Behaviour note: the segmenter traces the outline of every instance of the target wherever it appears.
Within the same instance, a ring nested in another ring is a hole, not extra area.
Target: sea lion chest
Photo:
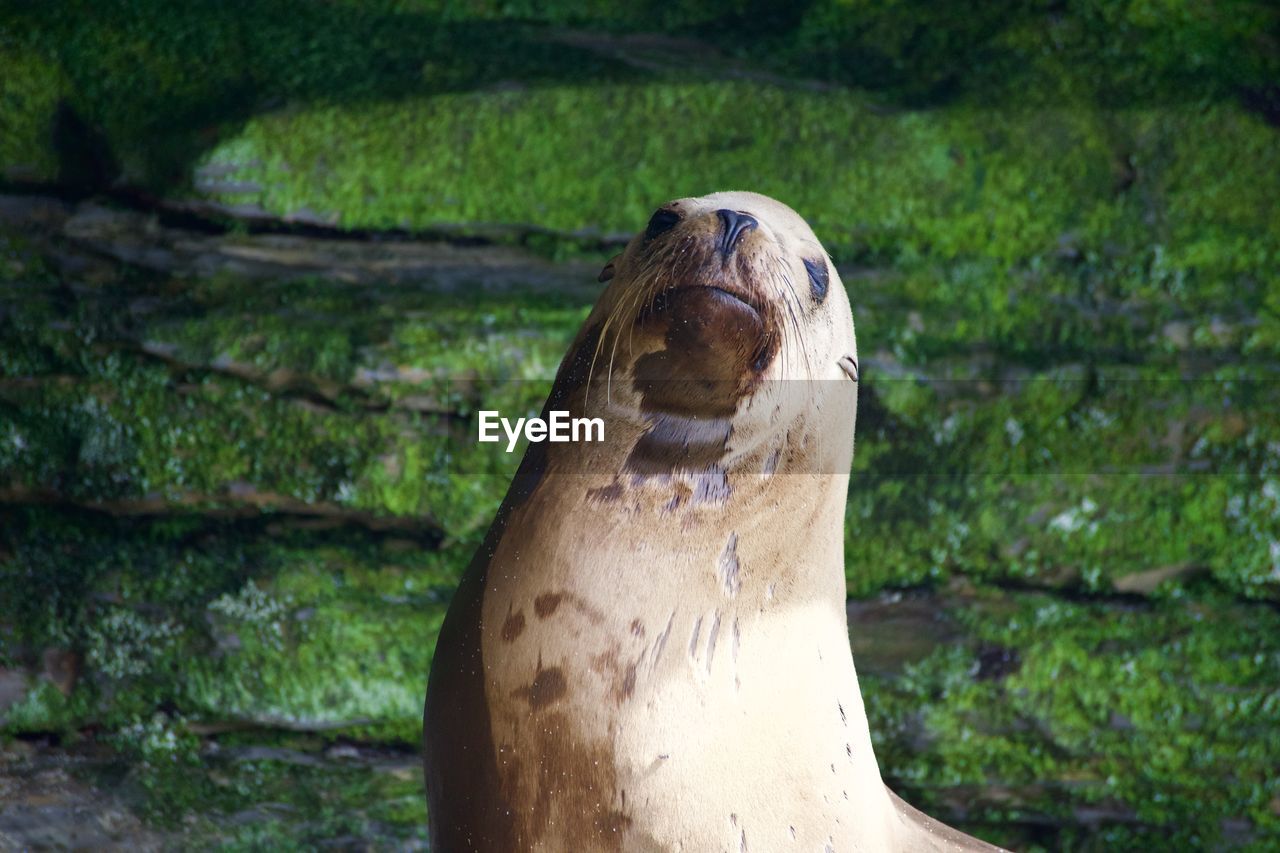
[[[594,498],[568,508],[535,496],[508,527],[526,533],[498,544],[489,566],[482,611],[485,690],[503,797],[511,810],[518,842],[535,849],[590,849],[820,849],[852,834],[884,837],[874,825],[886,812],[848,644],[844,615],[829,597],[804,594],[818,576],[843,585],[839,544],[815,533],[798,548],[768,526],[744,523],[755,515],[726,508],[681,517]]]

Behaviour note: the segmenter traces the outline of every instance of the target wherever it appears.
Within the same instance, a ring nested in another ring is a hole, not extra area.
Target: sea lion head
[[[642,474],[716,466],[724,471],[769,440],[803,423],[810,425],[791,436],[795,443],[819,428],[812,412],[828,406],[827,424],[842,424],[851,446],[853,410],[845,407],[837,414],[827,391],[838,387],[851,408],[856,399],[857,355],[850,305],[838,273],[808,224],[786,204],[753,192],[723,192],[695,198],[676,199],[658,207],[646,225],[602,271],[599,280],[608,283],[562,367],[551,399],[604,418],[607,426],[630,425],[627,468]]]

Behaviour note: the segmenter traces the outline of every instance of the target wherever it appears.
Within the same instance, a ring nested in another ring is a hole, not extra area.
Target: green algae
[[[320,278],[261,283],[251,288],[231,277],[194,283],[161,314],[152,314],[132,335],[164,348],[171,357],[192,365],[248,364],[265,374],[281,368],[348,385],[397,385],[395,377],[381,378],[379,368],[410,374],[417,384],[433,378],[456,379],[472,373],[495,379],[546,379],[553,375],[565,343],[585,316],[586,306],[558,294],[542,295],[531,289],[510,294],[442,294],[432,281],[399,285],[350,285]]]
[[[222,653],[193,664],[188,671],[189,706],[194,713],[299,729],[340,727],[353,730],[356,735],[382,741],[417,743],[423,684],[444,610],[445,594],[457,571],[452,565],[420,556],[388,560],[375,568],[357,563],[349,548],[332,548],[303,560],[295,551],[277,557],[282,568],[266,581],[248,583],[232,594],[211,601],[207,607],[211,632]]]
[[[1274,174],[1273,132],[1262,120],[1232,107],[1106,112],[1047,108],[1016,111],[963,107],[925,113],[882,114],[859,92],[810,93],[776,85],[702,81],[547,87],[523,91],[457,93],[421,100],[263,115],[248,122],[234,141],[209,153],[207,164],[227,172],[240,188],[226,201],[252,202],[280,216],[306,209],[357,227],[427,227],[442,223],[518,222],[568,232],[596,229],[632,232],[659,200],[743,185],[781,198],[803,213],[836,257],[989,257],[1003,264],[1050,258],[1064,239],[1095,265],[1111,255],[1163,245],[1162,264],[1213,280],[1263,270],[1276,256],[1272,179],[1248,180],[1238,170],[1205,168],[1206,162],[1249,162],[1259,176]],[[1132,185],[1118,192],[1112,160],[1121,154],[1144,166]],[[410,137],[415,144],[390,162],[368,157],[387,139]],[[521,138],[521,158],[506,155],[512,138]],[[683,129],[677,136],[648,129],[675,125]],[[561,147],[575,151],[572,159],[556,155]],[[622,160],[633,165],[624,172],[611,167]]]
[[[984,380],[935,380],[936,389],[919,381],[867,378],[848,514],[852,535],[845,542],[851,592],[867,595],[886,585],[907,585],[961,575],[1104,592],[1126,576],[1170,566],[1202,567],[1223,586],[1245,597],[1278,598],[1280,587],[1276,558],[1275,431],[1272,417],[1274,379],[1231,380],[1211,375],[1192,380],[1153,366],[1105,380],[1079,369],[1027,375],[1003,382],[1005,393],[983,392]],[[927,536],[913,532],[927,524]]]
[[[422,689],[438,627],[464,555],[455,550],[436,553],[414,541],[338,528],[331,533],[289,531],[286,523],[218,522],[195,514],[159,520],[110,518],[82,512],[26,509],[2,530],[12,553],[0,565],[0,577],[14,593],[6,600],[5,619],[11,620],[14,664],[49,646],[77,649],[84,672],[67,697],[45,684],[7,714],[9,731],[73,731],[89,724],[116,727],[147,718],[156,707],[178,707],[190,719],[286,728],[350,729],[384,741],[417,743]]]
[[[57,63],[38,51],[11,46],[0,40],[0,165],[0,175],[9,180],[50,181],[58,178],[58,159],[50,143],[53,122],[58,103],[67,91],[67,83]]]
[[[118,759],[87,774],[123,792],[152,826],[180,833],[186,843],[217,850],[255,850],[331,844],[337,839],[360,840],[412,849],[426,847],[426,810],[412,754],[375,746],[357,747],[345,741],[333,742],[307,735],[253,731],[223,734],[203,740],[190,734],[184,719],[158,714],[123,730],[115,737]]]
[[[586,313],[577,300],[533,295],[517,306],[507,297],[462,298],[413,288],[371,289],[333,284],[285,285],[235,289],[213,283],[169,296],[170,286],[162,281],[78,293],[11,285],[2,357],[8,370],[30,380],[5,389],[0,460],[12,486],[38,490],[55,481],[64,498],[92,502],[163,499],[225,509],[250,501],[271,506],[317,503],[378,515],[432,517],[455,537],[467,535],[491,511],[514,461],[457,441],[449,422],[468,416],[483,398],[511,409],[537,410],[565,345]],[[496,481],[481,492],[458,482],[466,476]]]
[[[1063,250],[1107,279],[1126,268],[1156,266],[1152,283],[1213,299],[1247,286],[1276,261],[1276,151],[1264,104],[1280,58],[1264,34],[1280,25],[1273,9],[1255,2],[1233,3],[1230,15],[1180,7],[1164,17],[1141,3],[1085,3],[1051,14],[1022,3],[998,3],[984,17],[912,2],[884,8],[818,2],[785,14],[717,2],[641,18],[607,3],[585,9],[412,3],[338,4],[322,14],[308,4],[275,0],[233,14],[203,0],[160,6],[118,1],[11,10],[15,64],[52,63],[72,110],[103,130],[105,145],[131,181],[160,189],[184,187],[208,198],[367,228],[508,223],[572,232],[632,232],[664,198],[744,185],[779,196],[805,213],[837,258],[979,258],[1036,269]],[[547,29],[549,22],[634,31],[643,22],[724,45],[728,57],[690,63],[687,43],[654,41],[655,58],[632,62],[629,42]]]
[[[65,84],[66,106],[78,126],[91,128],[97,137],[93,153],[114,160],[114,170],[132,182],[162,188],[190,185],[190,167],[211,140],[227,134],[254,113],[285,101],[347,103],[487,85],[519,77],[529,81],[619,76],[604,59],[529,34],[521,23],[494,23],[379,7],[354,8],[337,4],[324,8],[295,0],[276,0],[233,8],[207,0],[187,0],[179,4],[117,0],[98,2],[67,1],[44,5],[5,2],[0,9],[6,24],[5,41],[51,59]],[[56,96],[55,82],[41,80],[30,97],[42,103]],[[95,180],[109,183],[115,174],[97,174]]]
[[[586,309],[573,300],[533,296],[516,305],[498,297],[464,300],[413,287],[379,291],[329,283],[235,287],[224,280],[183,288],[144,276],[109,289],[66,292],[35,287],[33,267],[7,290],[3,354],[11,375],[24,378],[3,388],[5,441],[0,462],[8,488],[51,505],[22,507],[5,523],[1,573],[7,590],[3,619],[20,651],[5,663],[22,665],[48,646],[76,649],[86,672],[69,698],[45,685],[6,717],[10,731],[73,731],[86,725],[121,726],[161,706],[176,706],[193,719],[236,720],[281,727],[338,727],[357,736],[417,743],[422,689],[444,606],[460,570],[491,517],[517,460],[470,450],[432,414],[387,408],[438,383],[445,406],[464,418],[481,399],[536,409],[545,395],[549,375]],[[261,381],[283,369],[340,385],[332,403],[321,407]],[[479,391],[445,393],[467,371],[498,377]],[[365,374],[388,374],[389,381],[359,385]],[[451,544],[437,554],[435,544],[446,530]],[[293,533],[318,526],[336,533]]]
[[[120,792],[149,823],[204,848],[241,849],[312,844],[337,838],[424,839],[427,816],[414,752],[420,740],[421,693],[440,621],[464,554],[430,552],[416,542],[348,530],[287,532],[275,524],[216,523],[198,515],[160,520],[109,520],[81,513],[26,511],[2,533],[15,554],[0,566],[0,582],[20,600],[5,599],[6,622],[24,609],[37,614],[21,621],[6,647],[7,664],[23,664],[32,650],[54,642],[83,651],[83,673],[68,696],[41,680],[20,705],[6,712],[5,733],[56,732],[73,742],[86,727],[99,728],[118,751],[117,770],[103,783]],[[311,756],[347,738],[363,744],[393,744],[394,767],[384,768]],[[271,734],[294,728],[320,728],[325,737]],[[195,735],[228,727],[242,734]]]
[[[1042,594],[985,593],[949,610],[970,632],[966,642],[940,649],[896,678],[863,677],[871,726],[886,778],[927,806],[946,810],[958,799],[969,807],[966,820],[1020,849],[1060,849],[1087,844],[1137,849],[1160,838],[1160,846],[1205,848],[1251,841],[1259,850],[1280,831],[1280,819],[1274,810],[1277,706],[1274,677],[1280,664],[1279,626],[1274,608],[1242,605],[1210,595],[1198,600],[1122,606],[1105,602],[1070,602]],[[1007,671],[987,673],[983,658],[1005,661]],[[1084,829],[1078,813],[1093,809],[1093,825]]]

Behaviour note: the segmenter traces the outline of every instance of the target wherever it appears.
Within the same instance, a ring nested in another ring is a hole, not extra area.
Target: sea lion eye
[[[812,293],[816,301],[821,303],[827,295],[829,283],[829,271],[827,265],[823,259],[810,260],[804,258],[803,262],[809,278]]]
[[[651,218],[643,235],[646,242],[667,231],[674,227],[681,219],[680,215],[674,211],[666,209],[658,209]]]

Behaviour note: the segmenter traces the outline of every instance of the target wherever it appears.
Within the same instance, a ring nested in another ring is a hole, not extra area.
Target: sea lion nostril
[[[717,212],[724,226],[719,246],[722,253],[727,254],[732,252],[742,237],[748,232],[758,227],[758,221],[753,217],[744,213],[720,208]]]

